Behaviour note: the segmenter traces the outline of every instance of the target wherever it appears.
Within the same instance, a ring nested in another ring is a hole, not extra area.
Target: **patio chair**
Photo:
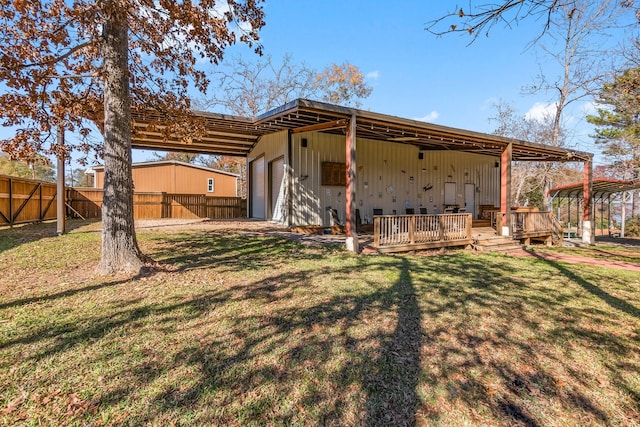
[[[427,214],[427,208],[423,207],[420,207],[419,209],[419,213],[422,214]]]
[[[415,213],[415,209],[413,208],[406,208],[406,215],[414,215]]]
[[[385,215],[383,213],[383,209],[374,208],[373,211],[373,216]]]
[[[339,217],[337,210],[335,208],[327,207],[326,210],[330,213],[331,219],[331,225],[334,226],[339,226],[343,225],[340,220]]]

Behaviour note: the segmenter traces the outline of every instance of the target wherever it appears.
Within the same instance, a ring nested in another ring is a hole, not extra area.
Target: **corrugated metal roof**
[[[639,189],[640,189],[640,182],[608,179],[593,179],[593,198],[601,198],[606,197],[612,194]],[[575,198],[579,199],[583,198],[583,182],[581,182],[553,188],[548,192],[553,197],[562,197]]]
[[[295,132],[318,131],[344,135],[349,120],[355,116],[356,122],[356,132],[358,137],[413,145],[424,151],[441,150],[471,152],[498,157],[507,145],[512,143],[513,161],[542,161],[579,162],[591,160],[593,154],[539,144],[388,115],[303,99],[297,99],[253,119],[227,115],[194,111],[192,116],[199,124],[192,129],[176,127],[171,130],[171,118],[145,109],[132,110],[133,126],[132,145],[136,148],[183,151],[246,157],[261,136],[283,130]]]

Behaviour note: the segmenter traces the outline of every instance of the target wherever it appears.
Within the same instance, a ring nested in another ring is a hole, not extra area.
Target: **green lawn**
[[[271,237],[254,237],[217,231],[206,224],[186,229],[144,229],[138,235],[142,249],[165,266],[132,279],[120,277],[98,278],[92,274],[99,258],[100,236],[93,226],[76,226],[68,236],[50,237],[52,226],[42,225],[0,231],[0,424],[9,425],[426,425],[640,425],[640,274],[624,271],[460,251],[440,256],[354,256],[340,250],[308,247]]]

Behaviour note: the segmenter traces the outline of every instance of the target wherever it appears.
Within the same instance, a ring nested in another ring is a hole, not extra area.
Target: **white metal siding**
[[[270,193],[271,217],[273,221],[283,222],[286,216],[285,209],[286,204],[284,199],[285,195],[285,189],[284,180],[285,176],[284,171],[284,158],[282,157],[271,162],[271,172]]]
[[[274,133],[263,136],[249,154],[248,159],[250,162],[257,158],[261,157],[264,161],[262,169],[260,173],[263,185],[262,190],[262,198],[254,202],[254,198],[253,194],[249,195],[252,205],[251,211],[255,213],[257,208],[254,203],[260,203],[262,207],[261,210],[262,216],[258,217],[254,214],[252,217],[266,219],[266,213],[271,210],[271,206],[268,206],[269,201],[264,192],[264,183],[269,183],[268,170],[263,166],[280,157],[285,157],[285,172],[287,167],[286,160],[286,156],[288,136],[287,130]],[[283,192],[282,199],[284,204],[281,211],[286,214],[286,172],[281,191]],[[253,183],[255,178],[252,173],[251,181],[250,192],[253,193]],[[286,215],[280,221],[287,222]]]
[[[251,186],[250,190],[251,194],[251,217],[258,219],[265,219],[265,192],[264,169],[264,156],[251,162]]]
[[[419,159],[418,147],[404,144],[358,138],[357,143],[356,170],[356,205],[364,222],[371,222],[374,208],[383,209],[385,214],[404,213],[407,206],[413,208],[418,212],[420,207],[426,208],[429,213],[442,213],[444,208],[444,182],[456,182],[455,203],[464,206],[464,184],[474,184],[477,188],[473,211],[477,213],[479,204],[499,204],[499,168],[494,166],[498,158],[470,153],[445,151],[425,151],[423,160]],[[292,144],[293,224],[307,224],[330,225],[330,219],[325,208],[330,207],[337,209],[340,219],[345,220],[345,187],[330,187],[320,185],[322,162],[345,162],[345,137],[321,133],[294,134]],[[301,146],[301,138],[307,138],[307,148]]]

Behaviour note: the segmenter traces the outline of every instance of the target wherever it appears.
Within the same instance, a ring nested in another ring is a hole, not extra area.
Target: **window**
[[[207,192],[214,192],[214,178],[208,178],[207,183]]]

